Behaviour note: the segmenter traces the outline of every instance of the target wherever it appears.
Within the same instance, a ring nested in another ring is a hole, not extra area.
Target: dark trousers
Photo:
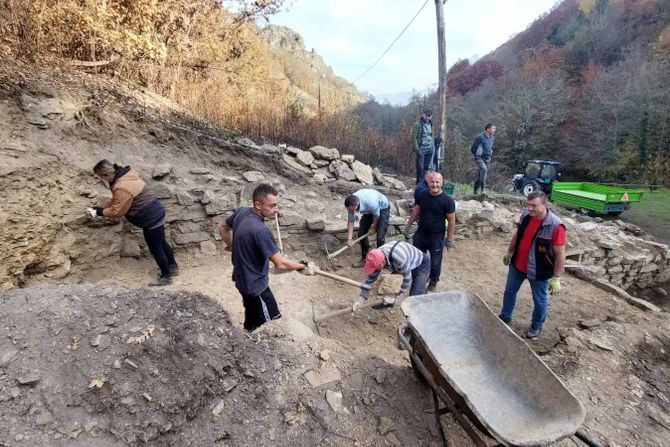
[[[377,225],[376,242],[376,247],[378,248],[385,244],[385,238],[388,227],[390,215],[390,207],[381,210]],[[358,237],[360,237],[367,233],[371,227],[373,222],[373,214],[363,214],[359,224]],[[362,254],[362,258],[365,259],[370,249],[368,238],[365,238],[360,242]]]
[[[163,276],[169,275],[171,265],[176,265],[173,250],[169,243],[166,241],[164,225],[150,229],[143,229],[143,235],[151,254],[154,258]]]
[[[275,299],[269,286],[262,293],[255,295],[250,295],[242,294],[243,302],[245,313],[244,329],[250,332],[270,321],[281,318],[281,314]]]
[[[432,162],[434,151],[430,151],[427,153],[422,153],[416,152],[416,183],[418,184],[423,178],[426,170],[430,169]]]
[[[482,193],[484,192],[488,172],[491,160],[486,160],[479,158],[476,159],[477,171],[477,176],[475,180],[474,191],[475,194]]]
[[[427,283],[429,278],[430,266],[430,261],[428,256],[424,254],[422,262],[418,267],[412,270],[412,284],[410,290],[409,296],[421,295],[425,294]]]
[[[435,282],[439,281],[441,270],[442,259],[444,247],[444,236],[430,237],[431,238],[425,237],[418,232],[413,236],[413,245],[423,253],[429,252],[430,256],[430,280]]]

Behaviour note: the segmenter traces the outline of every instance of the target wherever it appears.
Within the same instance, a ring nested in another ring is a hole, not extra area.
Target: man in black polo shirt
[[[276,301],[270,289],[268,276],[269,268],[268,258],[279,270],[290,271],[298,270],[306,274],[314,274],[313,269],[307,268],[306,264],[290,261],[280,254],[270,230],[264,223],[264,219],[273,219],[278,211],[279,196],[275,188],[267,184],[261,184],[253,191],[253,206],[241,208],[218,225],[219,232],[228,249],[232,250],[233,277],[236,287],[242,296],[245,310],[244,328],[248,331],[252,331],[267,322],[281,317]]]
[[[418,229],[413,238],[413,245],[423,252],[429,251],[431,260],[430,281],[426,291],[431,292],[435,291],[437,283],[440,279],[443,250],[444,246],[448,251],[456,247],[454,242],[456,221],[455,214],[455,203],[453,199],[442,192],[443,182],[442,174],[432,171],[426,178],[428,189],[419,193],[416,198],[416,203],[411,213],[404,232],[408,234],[410,226],[418,217]],[[445,232],[445,219],[448,223],[448,230]],[[447,233],[447,237],[445,241],[445,233]]]

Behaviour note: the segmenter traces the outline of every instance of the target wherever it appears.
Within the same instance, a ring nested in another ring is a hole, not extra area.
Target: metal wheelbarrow
[[[438,430],[444,445],[448,445],[441,421],[441,415],[451,413],[477,447],[487,447],[493,437],[501,446],[543,446],[550,445],[572,435],[588,446],[600,446],[580,429],[585,416],[585,410],[579,401],[521,338],[498,318],[476,294],[455,291],[411,297],[404,301],[401,307],[408,321],[398,329],[400,343],[409,352],[412,365],[417,373],[432,389]]]

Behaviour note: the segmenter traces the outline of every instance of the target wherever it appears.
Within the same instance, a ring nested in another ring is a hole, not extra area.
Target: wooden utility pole
[[[438,93],[439,109],[438,111],[439,133],[442,143],[441,153],[439,155],[439,164],[442,165],[445,158],[444,150],[446,138],[446,112],[447,82],[446,47],[444,12],[443,6],[446,0],[435,0],[437,31],[438,53]]]

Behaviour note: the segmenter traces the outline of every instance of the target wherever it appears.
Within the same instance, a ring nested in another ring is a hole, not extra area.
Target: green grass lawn
[[[670,244],[670,189],[663,189],[654,191],[645,191],[641,202],[632,204],[630,209],[623,212],[620,216],[622,220],[630,222],[639,226],[662,242]]]

